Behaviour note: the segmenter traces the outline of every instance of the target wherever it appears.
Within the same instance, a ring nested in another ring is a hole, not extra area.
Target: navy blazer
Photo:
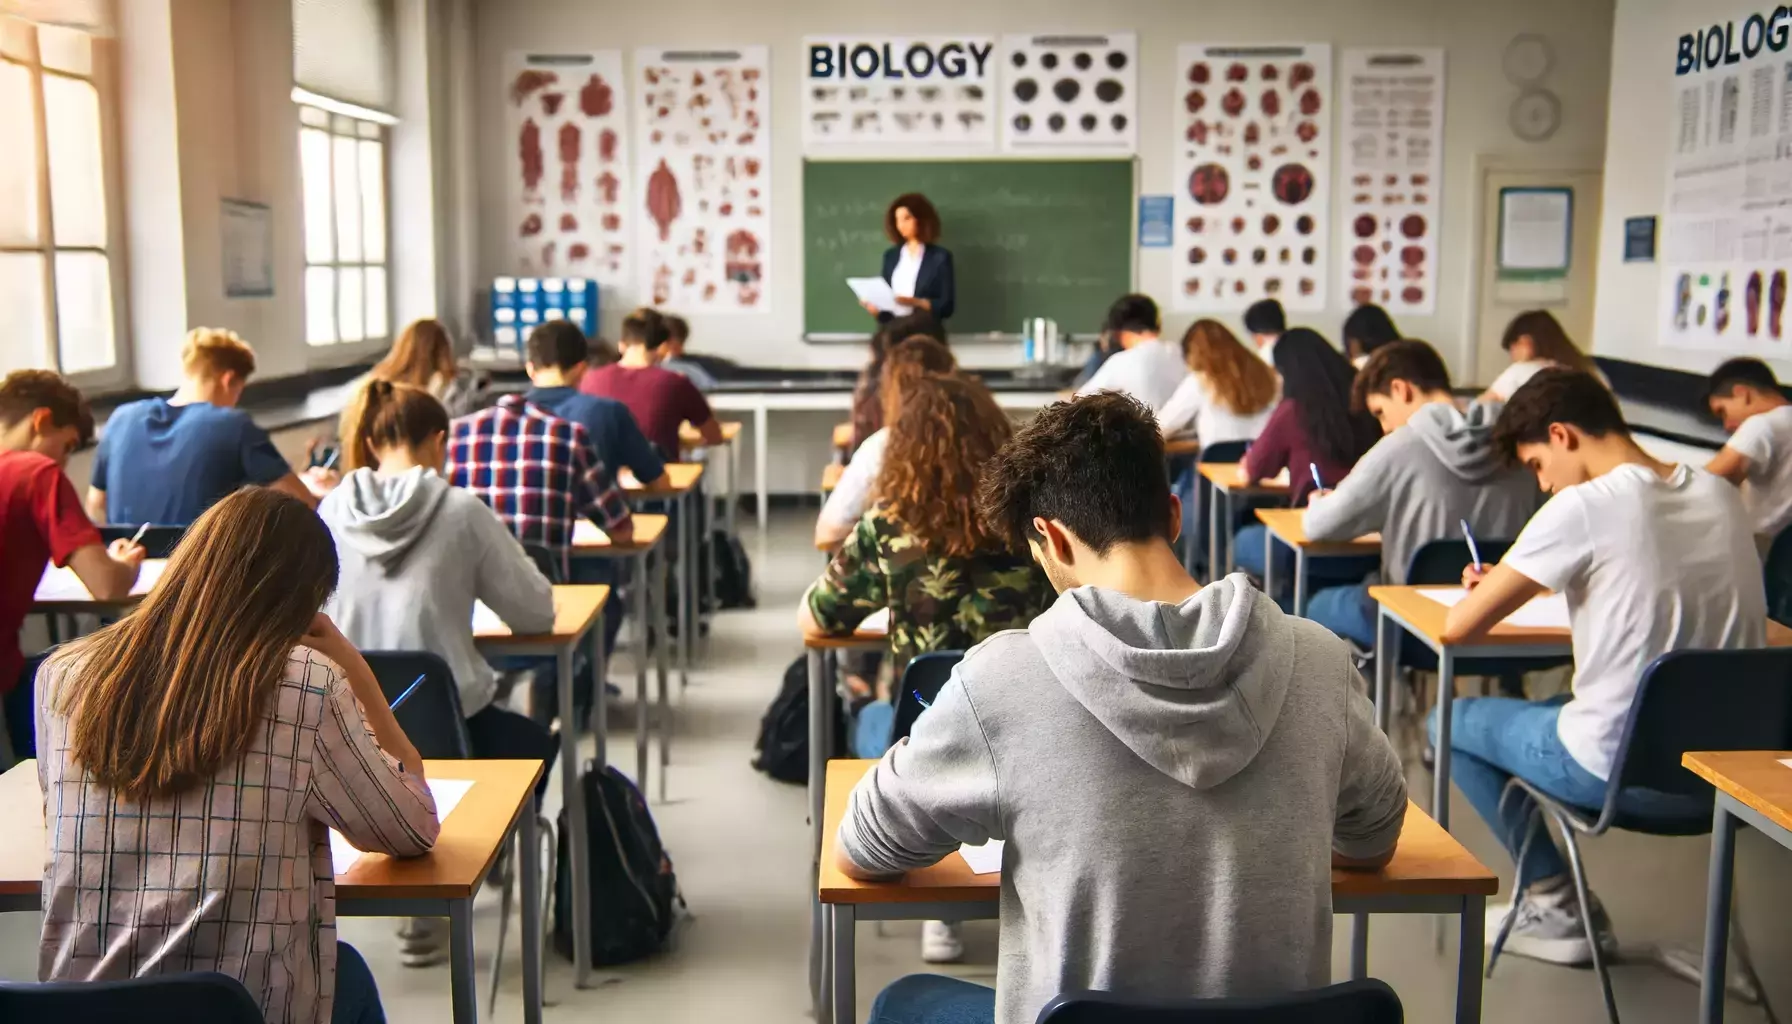
[[[924,251],[920,268],[916,280],[914,297],[930,300],[932,316],[943,322],[952,315],[955,307],[955,274],[951,255],[948,250],[935,244],[928,244]],[[886,250],[883,260],[882,277],[889,283],[899,261],[902,245],[895,245]],[[879,321],[889,319],[892,315],[882,314]]]

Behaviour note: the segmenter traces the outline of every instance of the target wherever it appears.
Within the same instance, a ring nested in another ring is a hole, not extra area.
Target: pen
[[[1483,568],[1477,545],[1466,519],[1459,520],[1462,532],[1469,548],[1475,571],[1479,573]]]
[[[151,523],[145,522],[139,528],[131,538],[130,543],[133,546],[137,545],[142,539]]]
[[[912,690],[911,692],[919,704],[925,709],[930,709],[931,705],[927,700],[922,697],[918,690]]]
[[[1319,472],[1315,463],[1310,461],[1309,465],[1310,473],[1315,485],[1316,489],[1324,490],[1324,486]]]
[[[327,470],[331,469],[337,461],[341,450],[338,448],[332,450],[330,454],[324,463],[323,468]]]
[[[396,711],[402,703],[404,703],[423,682],[427,674],[420,674],[390,705],[391,710]]]

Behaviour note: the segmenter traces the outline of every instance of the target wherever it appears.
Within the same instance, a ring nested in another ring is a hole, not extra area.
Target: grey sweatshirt
[[[320,504],[319,513],[335,537],[340,565],[339,587],[324,608],[347,638],[362,650],[426,650],[442,657],[454,673],[465,715],[470,716],[490,703],[496,688],[493,670],[475,648],[471,624],[475,599],[483,601],[518,633],[550,632],[554,619],[552,588],[498,516],[474,495],[450,486],[435,472],[418,468],[397,476],[383,477],[364,467],[347,476]]]
[[[855,790],[838,836],[843,852],[865,871],[892,875],[940,861],[963,844],[1005,839],[996,1022],[1027,1024],[1060,991],[1097,988],[1155,1000],[1261,994],[1323,985],[1329,981],[1332,925],[1330,855],[1370,858],[1392,849],[1403,823],[1407,792],[1398,757],[1377,727],[1344,643],[1317,624],[1286,616],[1237,573],[1174,606],[1089,587],[1067,591],[1026,630],[1000,633],[971,650],[906,742],[895,746]]]
[[[1417,411],[1408,423],[1383,437],[1358,463],[1330,495],[1312,501],[1303,518],[1305,533],[1312,540],[1345,540],[1378,530],[1383,536],[1381,579],[1397,585],[1405,584],[1412,556],[1427,542],[1461,537],[1460,522],[1467,520],[1477,539],[1513,540],[1544,499],[1530,472],[1505,466],[1491,445],[1492,427],[1502,407],[1499,403],[1472,403],[1465,413],[1446,403],[1433,403]]]

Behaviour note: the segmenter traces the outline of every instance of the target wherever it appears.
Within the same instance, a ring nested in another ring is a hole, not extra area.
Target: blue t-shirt
[[[121,405],[108,420],[93,463],[92,485],[106,492],[108,521],[117,524],[189,525],[210,506],[245,485],[270,485],[292,471],[267,434],[243,411],[199,402],[176,407],[161,397]]]
[[[647,484],[659,479],[664,472],[664,464],[641,430],[626,405],[616,400],[588,395],[570,387],[546,387],[531,389],[525,396],[525,400],[560,418],[579,423],[585,427],[607,469],[613,473],[620,467],[627,466],[641,483]]]

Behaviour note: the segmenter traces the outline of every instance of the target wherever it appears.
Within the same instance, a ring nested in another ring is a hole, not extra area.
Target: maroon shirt
[[[47,565],[66,566],[73,553],[84,546],[102,544],[100,532],[86,514],[75,491],[59,464],[35,451],[0,451],[0,694],[14,689],[26,660],[21,651],[19,634]]]
[[[644,434],[668,461],[676,461],[680,456],[679,429],[684,421],[699,426],[714,418],[710,406],[699,390],[686,377],[658,367],[626,367],[619,362],[587,371],[579,386],[581,393],[617,400],[628,408]]]
[[[1284,468],[1288,469],[1292,491],[1291,502],[1294,507],[1304,507],[1308,496],[1315,489],[1310,466],[1316,465],[1326,488],[1335,488],[1350,471],[1352,465],[1336,463],[1318,454],[1311,443],[1301,422],[1297,402],[1284,400],[1278,404],[1260,434],[1247,451],[1243,466],[1254,481],[1272,478]]]

